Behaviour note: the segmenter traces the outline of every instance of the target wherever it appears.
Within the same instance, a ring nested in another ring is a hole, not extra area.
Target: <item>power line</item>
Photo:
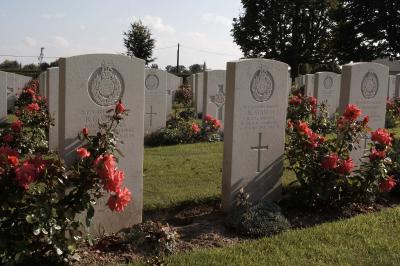
[[[36,55],[32,56],[26,55],[18,55],[6,54],[4,55],[0,54],[0,56],[5,57],[14,57],[29,58],[36,58],[36,60],[38,56]],[[59,58],[61,57],[47,56],[42,57],[45,58]]]
[[[237,55],[223,53],[211,51],[204,50],[191,47],[187,46],[181,45],[181,47],[193,50],[200,52],[212,54],[224,56],[234,56],[236,57]]]

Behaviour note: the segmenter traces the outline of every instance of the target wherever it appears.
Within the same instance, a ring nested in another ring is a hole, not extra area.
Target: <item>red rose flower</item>
[[[310,97],[309,99],[311,100],[309,100],[311,105],[314,106],[318,105],[317,104],[317,99],[314,97]]]
[[[325,157],[322,162],[322,167],[327,170],[331,170],[337,168],[337,166],[339,158],[337,154],[330,154],[330,155]]]
[[[364,126],[368,124],[369,122],[369,116],[365,116],[362,122],[362,123]]]
[[[361,114],[361,109],[359,109],[356,105],[350,104],[348,105],[347,106],[345,112],[343,115],[345,118],[351,121],[355,121]]]
[[[113,177],[115,170],[116,166],[116,162],[114,156],[111,154],[106,154],[108,155],[100,156],[95,160],[94,164],[97,172],[100,177],[104,179],[108,179]]]
[[[375,131],[371,133],[371,140],[375,142],[377,142],[383,145],[390,146],[393,139],[392,138],[390,133],[385,129],[382,129],[380,128]]]
[[[26,88],[26,93],[30,95],[30,96],[34,98],[35,96],[35,92],[32,88],[28,88],[27,90]]]
[[[26,107],[26,109],[30,112],[39,111],[40,109],[39,105],[36,103],[30,103],[32,104],[28,104]]]
[[[110,192],[117,192],[121,187],[123,183],[124,179],[124,172],[122,171],[118,171],[118,170],[114,172],[114,173],[110,178],[106,179],[104,186],[104,190],[105,189]]]
[[[14,139],[13,135],[9,134],[8,134],[4,136],[3,135],[3,140],[5,143],[9,143],[13,141]]]
[[[213,118],[211,115],[207,114],[206,114],[204,118],[205,121],[211,121]]]
[[[378,159],[382,159],[386,158],[386,153],[385,151],[381,151],[377,150],[374,148],[373,148],[370,153],[369,156],[370,161],[373,161]]]
[[[293,129],[293,123],[290,119],[287,123],[287,127],[290,129]]]
[[[345,160],[342,160],[338,168],[338,172],[342,174],[350,174],[352,170],[354,167],[354,163],[352,159],[350,158],[349,158]]]
[[[215,119],[212,120],[213,126],[215,129],[219,129],[221,126],[221,124],[219,120]]]
[[[37,174],[41,175],[42,174],[43,174],[46,168],[46,164],[47,164],[45,160],[43,160],[41,155],[38,155],[34,157],[36,158],[31,159],[30,162],[31,163],[36,167]]]
[[[290,101],[289,103],[292,105],[295,105],[296,106],[302,103],[302,99],[300,97],[296,96],[294,96]]]
[[[397,183],[395,179],[391,176],[389,177],[380,183],[379,188],[380,191],[383,192],[389,192],[395,187]]]
[[[29,188],[29,184],[37,180],[37,173],[36,168],[33,164],[27,161],[20,166],[21,167],[16,168],[15,172],[16,174],[16,179],[20,186],[26,190]]]
[[[308,123],[306,122],[299,122],[297,126],[297,130],[298,130],[300,134],[304,134],[308,135],[311,134],[312,130],[308,127]]]
[[[19,164],[19,160],[17,156],[8,156],[8,163],[13,166],[17,166]]]
[[[200,128],[198,124],[196,123],[192,123],[191,128],[191,129],[194,134],[198,134],[200,132]]]
[[[82,129],[82,134],[86,137],[87,137],[89,133],[89,129],[85,127],[85,128]]]
[[[127,110],[126,109],[123,103],[122,104],[122,100],[121,102],[120,100],[116,106],[116,113],[119,114],[123,113]]]
[[[78,156],[82,159],[86,158],[90,156],[90,152],[85,148],[81,147],[81,148],[76,149],[76,152]]]
[[[23,124],[21,120],[17,120],[13,123],[12,123],[11,127],[14,132],[18,132],[20,131]]]
[[[111,195],[107,203],[107,204],[112,211],[121,212],[122,212],[131,200],[131,192],[126,188],[122,189],[120,189],[114,194],[116,195]]]

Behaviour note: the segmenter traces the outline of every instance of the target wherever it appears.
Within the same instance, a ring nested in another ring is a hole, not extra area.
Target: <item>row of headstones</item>
[[[14,105],[17,95],[21,93],[23,88],[26,86],[31,79],[31,77],[24,76],[18,74],[1,71],[0,72],[0,122],[3,122],[7,120],[7,111],[13,109]]]
[[[147,90],[156,86],[145,86],[149,81],[145,75],[144,60],[119,55],[85,55],[66,58],[61,58],[58,73],[58,85],[51,86],[52,79],[51,68],[48,73],[49,87],[48,91],[49,107],[58,104],[58,120],[58,151],[68,164],[76,158],[75,149],[82,144],[77,136],[83,127],[87,127],[92,132],[96,131],[98,119],[104,119],[108,110],[114,107],[118,100],[122,99],[130,113],[121,125],[120,136],[123,143],[119,148],[125,156],[120,158],[120,167],[125,170],[126,178],[125,185],[132,191],[133,199],[124,212],[120,214],[111,213],[105,206],[105,199],[98,203],[91,231],[96,234],[101,229],[111,233],[140,222],[142,218],[143,190],[143,147],[145,107]],[[281,180],[283,172],[283,166],[285,139],[286,113],[290,85],[289,66],[282,62],[264,59],[249,59],[227,63],[224,120],[224,145],[222,191],[223,208],[228,211],[231,207],[239,190],[243,187],[250,195],[250,200],[254,201],[262,199],[278,199],[281,195]],[[386,108],[386,92],[389,68],[378,64],[363,63],[343,66],[340,106],[339,111],[343,111],[346,105],[350,103],[358,104],[370,118],[372,128],[383,127]],[[59,93],[58,97],[51,96]]]
[[[295,84],[294,84],[297,88],[304,87],[304,91],[305,95],[309,96],[313,96],[317,98],[319,104],[326,103],[329,114],[334,115],[337,110],[338,110],[340,103],[341,79],[341,75],[331,72],[317,72],[319,73],[302,75],[295,78]],[[387,93],[386,98],[391,99],[400,96],[400,74],[396,75],[389,75],[387,84]]]
[[[369,116],[370,121],[369,125],[372,130],[385,127],[386,105],[387,98],[399,97],[400,93],[400,75],[393,76],[389,74],[389,68],[384,65],[376,63],[356,63],[342,66],[342,75],[330,72],[321,72],[314,74],[309,74],[295,78],[295,85],[298,87],[304,87],[304,95],[317,97],[318,103],[326,103],[329,114],[335,114],[336,111],[343,112],[347,104],[351,103],[356,105],[362,109],[363,114]],[[352,152],[351,155],[356,163],[360,162],[370,142],[368,137],[362,140],[362,148]]]
[[[197,113],[200,113],[205,115],[208,114],[214,117],[220,121],[223,126],[224,121],[224,117],[225,111],[224,112],[225,99],[226,77],[226,70],[208,70],[203,72],[192,75],[188,77],[188,85],[192,88],[193,92],[193,96],[195,109]]]

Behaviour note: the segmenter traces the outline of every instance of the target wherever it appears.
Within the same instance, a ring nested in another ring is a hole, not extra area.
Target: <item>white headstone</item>
[[[205,71],[204,74],[203,109],[203,114],[205,115],[209,114],[223,123],[224,123],[224,116],[225,98],[226,84],[225,86],[226,80],[226,70],[212,70],[210,71]]]
[[[395,97],[400,97],[400,74],[398,74],[394,77],[396,77],[396,81],[395,92]]]
[[[203,72],[195,75],[195,82],[196,92],[195,96],[196,108],[197,113],[202,113],[203,111],[203,100],[204,82],[204,74]]]
[[[281,196],[281,180],[283,169],[285,138],[286,112],[289,92],[288,85],[288,65],[279,61],[264,59],[250,59],[227,63],[227,79],[224,142],[223,169],[222,194],[222,203],[225,211],[229,210],[236,198],[237,194],[242,187],[250,194],[250,201],[256,201],[262,199],[278,200]]]
[[[305,89],[304,94],[309,97],[314,96],[314,75],[312,74],[308,74],[304,76],[305,78]]]
[[[122,122],[119,126],[119,137],[124,143],[117,145],[124,156],[119,158],[118,168],[125,171],[125,186],[132,192],[132,200],[123,213],[112,213],[106,205],[107,197],[101,199],[96,206],[91,229],[92,233],[97,234],[103,230],[107,233],[115,233],[120,230],[131,226],[142,221],[143,166],[144,98],[144,60],[121,55],[101,54],[91,54],[65,58],[60,58],[59,73],[60,82],[59,123],[59,151],[68,164],[76,158],[75,151],[81,144],[77,134],[86,126],[93,135],[98,129],[97,122],[105,118],[108,110],[115,108],[116,103],[121,99],[129,111],[129,115]]]
[[[167,100],[167,72],[162,70],[154,69],[145,69],[145,96],[146,100],[145,109],[145,134],[151,133],[166,126]]]
[[[369,127],[373,130],[385,127],[386,103],[388,83],[389,73],[389,67],[376,63],[355,63],[342,66],[341,90],[340,99],[339,113],[343,114],[348,104],[356,104],[362,111],[363,115],[369,116]],[[355,163],[359,165],[361,159],[368,147],[368,139],[364,139],[362,142],[362,147],[357,150],[353,151],[351,155]]]
[[[327,106],[327,111],[332,117],[336,112],[339,104],[341,80],[340,75],[332,72],[319,72],[315,74],[315,81],[314,96],[318,99],[318,104],[325,103]]]
[[[59,131],[58,133],[59,123],[59,115],[58,117],[59,111],[59,67],[55,67],[47,69],[46,79],[47,77],[46,83],[46,87],[48,90],[48,108],[51,118],[55,120],[53,121],[54,125],[49,128],[49,148],[52,150],[56,150],[58,149]]]
[[[396,83],[396,76],[392,75],[390,75],[389,78],[388,85],[388,89],[387,98],[393,99],[395,97]]]
[[[8,110],[13,110],[14,108],[15,102],[17,98],[18,90],[16,89],[15,82],[15,74],[13,73],[7,72],[7,76],[6,74],[7,80],[7,106]]]
[[[2,123],[6,121],[7,119],[7,98],[8,100],[7,93],[7,73],[2,71],[0,71],[0,123]]]

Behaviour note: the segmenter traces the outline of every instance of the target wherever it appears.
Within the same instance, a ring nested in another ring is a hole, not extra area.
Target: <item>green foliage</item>
[[[370,0],[366,1],[350,0],[340,0],[337,8],[333,13],[332,17],[336,26],[333,32],[334,39],[333,44],[333,54],[335,54],[340,64],[347,63],[351,61],[357,62],[362,61],[370,61],[377,58],[388,57],[393,59],[399,57],[400,47],[400,27],[399,23],[400,17],[400,1],[384,0],[376,1]]]
[[[155,46],[155,41],[152,37],[151,32],[149,28],[142,24],[141,20],[131,23],[130,29],[126,32],[124,32],[124,44],[127,50],[127,55],[136,57],[145,60],[146,64],[147,65],[155,60],[155,58],[152,58],[153,54],[153,50]]]
[[[19,63],[16,61],[7,60],[3,61],[0,65],[0,70],[19,70],[20,68],[20,63]]]
[[[393,99],[388,99],[387,102],[386,114],[385,121],[385,128],[393,128],[396,126],[396,122],[399,120],[400,116],[400,100],[399,98],[395,98]]]
[[[178,104],[182,104],[187,107],[188,107],[192,106],[193,102],[193,93],[192,88],[188,87],[190,86],[182,85],[175,93],[175,102]]]
[[[239,192],[237,204],[231,211],[227,220],[228,225],[238,233],[246,236],[255,237],[261,237],[274,235],[290,228],[290,224],[283,215],[279,206],[269,201],[261,201],[251,205],[248,201],[248,195],[244,193],[243,189]]]
[[[284,0],[280,1],[264,0],[242,0],[243,12],[239,17],[234,19],[232,33],[234,40],[240,47],[243,52],[245,57],[261,57],[275,59],[288,63],[291,67],[292,76],[297,76],[299,72],[299,66],[302,64],[325,64],[327,69],[334,65],[332,70],[336,69],[334,61],[334,56],[330,51],[330,42],[332,39],[332,33],[333,21],[330,19],[329,14],[335,1],[328,0],[320,1],[311,0],[301,1],[296,1]]]

